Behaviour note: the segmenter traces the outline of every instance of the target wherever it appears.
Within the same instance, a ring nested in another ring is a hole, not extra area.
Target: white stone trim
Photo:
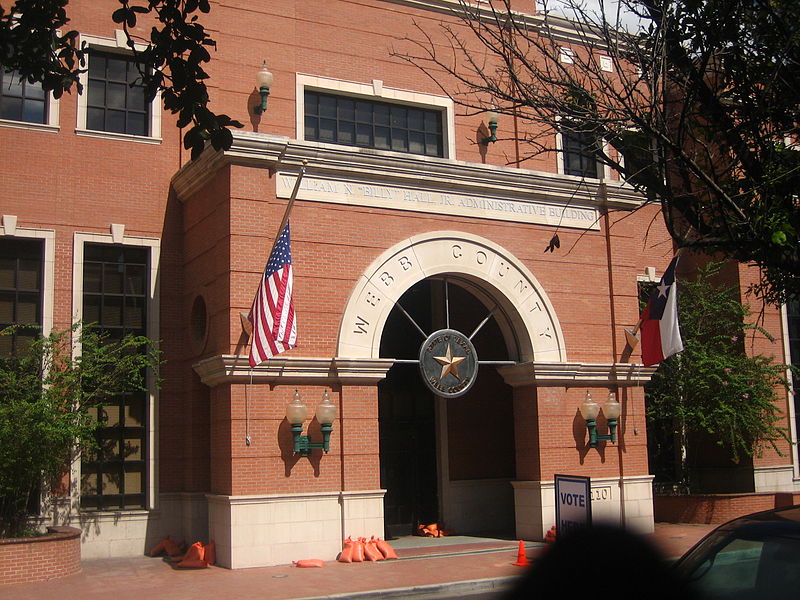
[[[555,131],[556,139],[556,155],[557,171],[560,176],[582,182],[607,183],[614,181],[610,179],[612,171],[610,167],[599,160],[595,160],[597,177],[579,176],[566,174],[566,169],[564,157],[564,138],[559,128]],[[609,144],[603,139],[604,152],[609,153]],[[619,181],[618,184],[625,185],[625,181]]]
[[[193,367],[203,383],[211,387],[224,383],[249,383],[252,377],[253,383],[264,383],[272,385],[312,385],[351,384],[364,385],[373,384],[385,378],[387,370],[395,363],[390,359],[374,359],[286,357],[280,356],[274,357],[255,367],[250,367],[247,355],[216,355],[196,363]]]
[[[151,144],[161,144],[162,109],[161,104],[161,92],[157,93],[154,99],[150,102],[149,135],[142,136],[93,130],[87,128],[88,80],[88,68],[79,73],[79,81],[84,91],[78,95],[77,104],[77,114],[76,135],[109,139],[132,141]],[[111,51],[130,56],[132,55],[122,30],[116,30],[114,39],[81,33],[78,40],[79,45],[84,45],[106,51]],[[135,50],[139,52],[145,50],[146,46],[142,44],[135,44]],[[86,60],[91,61],[91,53]]]
[[[656,271],[655,267],[650,266],[646,266],[644,274],[637,274],[636,278],[638,283],[654,283],[659,282],[660,278],[656,276]]]
[[[59,99],[55,98],[52,92],[46,92],[44,123],[36,123],[7,119],[0,119],[0,126],[6,127],[45,132],[56,133],[60,130],[60,120]]]
[[[42,293],[42,331],[46,336],[52,330],[54,323],[53,309],[54,305],[54,273],[55,251],[55,231],[51,229],[42,229],[18,227],[16,215],[3,215],[3,224],[0,230],[0,235],[11,237],[27,239],[39,239],[43,241],[42,266],[43,270]]]
[[[176,492],[159,495],[158,510],[144,510],[70,513],[63,515],[52,521],[82,529],[81,555],[85,559],[140,557],[147,552],[167,535],[179,542],[183,540],[190,544],[196,541],[208,542],[208,513],[206,495],[201,492]]]
[[[787,417],[789,422],[790,436],[792,443],[791,451],[793,470],[793,479],[800,479],[800,444],[798,444],[798,435],[796,419],[796,412],[794,398],[794,378],[791,372],[787,369],[785,374],[788,382],[788,389],[786,393],[786,400],[788,411]],[[783,354],[785,364],[791,364],[793,359],[800,360],[800,357],[792,357],[789,339],[789,333],[788,312],[786,304],[781,304],[780,310],[781,318]]]
[[[231,569],[288,564],[296,560],[312,557],[333,561],[342,548],[342,540],[348,536],[357,537],[383,536],[384,529],[383,512],[383,498],[386,490],[376,490],[235,496],[208,494],[209,536],[216,541],[218,564]]]
[[[800,483],[795,475],[795,465],[788,465],[761,467],[754,467],[753,471],[754,483],[754,490],[756,493],[769,492],[796,492],[800,491]]]
[[[343,315],[338,342],[338,355],[359,358],[379,358],[380,341],[386,319],[397,301],[412,285],[428,277],[445,274],[452,280],[462,280],[490,309],[496,301],[506,318],[497,318],[510,353],[515,359],[526,361],[536,359],[560,362],[567,360],[563,334],[554,309],[544,289],[523,263],[504,248],[484,238],[463,232],[440,231],[421,234],[400,242],[382,253],[364,272],[355,286]]]
[[[369,83],[356,82],[297,73],[296,78],[296,139],[301,140],[305,139],[304,108],[304,94],[306,90],[372,100],[378,100],[420,108],[437,110],[443,113],[442,123],[444,140],[443,147],[445,158],[455,158],[455,112],[453,100],[449,97],[387,87],[379,80],[373,80]],[[389,155],[406,154],[386,150],[370,149],[372,151]],[[322,144],[326,146],[342,147],[338,144]]]
[[[637,363],[561,363],[536,361],[498,367],[498,371],[503,377],[505,382],[513,387],[517,387],[535,384],[540,387],[549,386],[580,387],[590,385],[604,386],[608,385],[632,387],[640,386],[648,382],[657,368],[644,366]]]
[[[515,20],[520,27],[534,35],[538,32],[545,34],[556,41],[578,44],[582,46],[589,44],[594,48],[602,49],[606,47],[605,41],[599,34],[594,32],[589,28],[562,16],[538,11],[533,14],[512,10]],[[505,12],[504,8],[493,8],[490,0],[465,0],[384,0],[384,1],[423,10],[429,10],[449,14],[458,13],[464,10],[464,4],[481,19],[485,21],[495,22],[494,14],[499,11],[501,19]],[[536,11],[535,3],[531,2],[532,6]]]
[[[124,236],[122,244],[130,246],[142,246],[150,248],[149,259],[150,264],[149,281],[148,318],[146,334],[150,339],[156,340],[160,339],[160,293],[159,276],[161,239],[130,236]],[[158,390],[151,382],[147,408],[148,416],[146,440],[147,446],[146,505],[149,510],[155,508],[158,491],[158,479],[156,471],[158,448]],[[72,302],[74,323],[82,320],[83,269],[84,259],[84,247],[86,243],[113,244],[113,236],[109,234],[75,232],[73,238],[73,295]],[[71,491],[73,510],[80,511],[80,458],[73,462],[71,473],[71,481],[76,482]],[[80,348],[76,346],[73,350],[76,354],[80,354]]]
[[[554,227],[599,230],[600,211],[594,206],[580,206],[573,203],[566,206],[560,206],[530,198],[516,198],[495,189],[490,193],[476,192],[462,193],[452,186],[445,188],[420,179],[412,183],[397,184],[355,177],[325,174],[306,175],[301,180],[296,192],[296,199],[347,205],[427,213],[438,215],[507,221],[517,224],[529,224],[548,225]],[[278,172],[276,176],[276,197],[281,198],[290,198],[295,190],[297,175],[292,172]]]
[[[307,160],[307,175],[321,174],[342,179],[356,178],[363,182],[402,187],[415,187],[423,180],[427,189],[522,201],[552,204],[556,207],[589,207],[628,210],[639,208],[647,200],[625,182],[614,180],[583,179],[554,173],[456,161],[410,154],[396,153],[390,156],[362,149],[298,141],[280,136],[236,130],[232,132],[233,142],[230,150],[218,151],[208,147],[199,158],[184,165],[171,179],[179,200],[184,201],[209,183],[218,171],[228,165],[238,165],[296,174]]]
[[[601,522],[621,525],[637,533],[652,533],[654,529],[654,518],[652,484],[653,475],[640,476],[591,478],[593,522]],[[555,481],[513,481],[515,500],[516,534],[518,538],[540,540],[555,523]],[[608,490],[608,498],[599,500],[595,496],[598,491]]]

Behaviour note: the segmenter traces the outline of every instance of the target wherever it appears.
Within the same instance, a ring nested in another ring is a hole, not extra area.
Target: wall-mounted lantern
[[[484,138],[481,142],[484,145],[488,146],[489,143],[493,143],[497,141],[496,133],[498,125],[498,121],[499,117],[496,111],[492,110],[487,113],[487,124],[490,134],[489,136]]]
[[[312,449],[322,449],[327,454],[329,450],[329,443],[332,430],[332,425],[337,415],[337,407],[330,399],[326,388],[322,400],[316,409],[316,417],[320,424],[323,438],[323,442],[313,442],[310,435],[302,435],[303,425],[307,417],[308,409],[302,401],[299,393],[296,389],[293,401],[286,406],[286,417],[291,427],[294,441],[293,449],[295,454],[303,456],[310,456]]]
[[[610,392],[608,400],[602,408],[604,414],[608,422],[609,434],[598,434],[597,429],[596,420],[601,408],[592,398],[591,392],[587,391],[585,400],[579,407],[580,412],[586,423],[587,428],[589,432],[589,443],[590,447],[596,447],[599,440],[606,440],[616,444],[616,431],[621,411],[621,404],[616,401],[614,392]]]
[[[254,112],[257,114],[261,114],[267,110],[267,101],[273,81],[273,74],[268,70],[266,61],[263,61],[261,69],[256,73],[256,86],[261,97],[261,104],[254,107]]]

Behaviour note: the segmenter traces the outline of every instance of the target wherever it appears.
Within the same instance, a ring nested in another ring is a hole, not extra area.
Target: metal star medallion
[[[446,354],[445,356],[434,356],[433,358],[442,365],[442,369],[440,379],[442,379],[448,374],[452,374],[456,379],[460,379],[458,371],[458,364],[465,360],[467,357],[454,357],[452,354],[452,348],[450,344],[448,344]]]
[[[428,337],[420,348],[419,359],[420,371],[425,385],[437,396],[447,398],[454,398],[464,395],[475,382],[478,368],[478,360],[474,346],[468,337],[458,331],[450,329],[441,329],[433,333]],[[454,356],[455,352],[462,356]],[[446,376],[452,375],[453,379]]]

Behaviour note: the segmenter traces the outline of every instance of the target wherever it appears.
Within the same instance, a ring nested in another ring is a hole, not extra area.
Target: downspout
[[[608,283],[611,329],[612,346],[611,353],[612,365],[616,364],[618,360],[617,346],[618,342],[613,269],[613,260],[610,230],[610,219],[607,195],[607,186],[601,182],[599,193],[603,206],[603,218],[607,260]],[[620,525],[625,528],[625,507],[624,454],[622,450],[622,419],[620,419],[620,426],[617,436],[617,447],[619,470],[620,510]],[[622,401],[620,385],[614,385],[614,392],[619,401]],[[629,398],[626,398],[625,407],[627,407]]]

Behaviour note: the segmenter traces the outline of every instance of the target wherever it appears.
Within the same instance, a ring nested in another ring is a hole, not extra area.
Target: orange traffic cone
[[[548,531],[545,536],[544,541],[547,543],[551,543],[555,542],[556,538],[556,527],[554,524]]]
[[[513,563],[513,566],[529,566],[531,563],[528,561],[523,540],[519,541],[517,562]]]

